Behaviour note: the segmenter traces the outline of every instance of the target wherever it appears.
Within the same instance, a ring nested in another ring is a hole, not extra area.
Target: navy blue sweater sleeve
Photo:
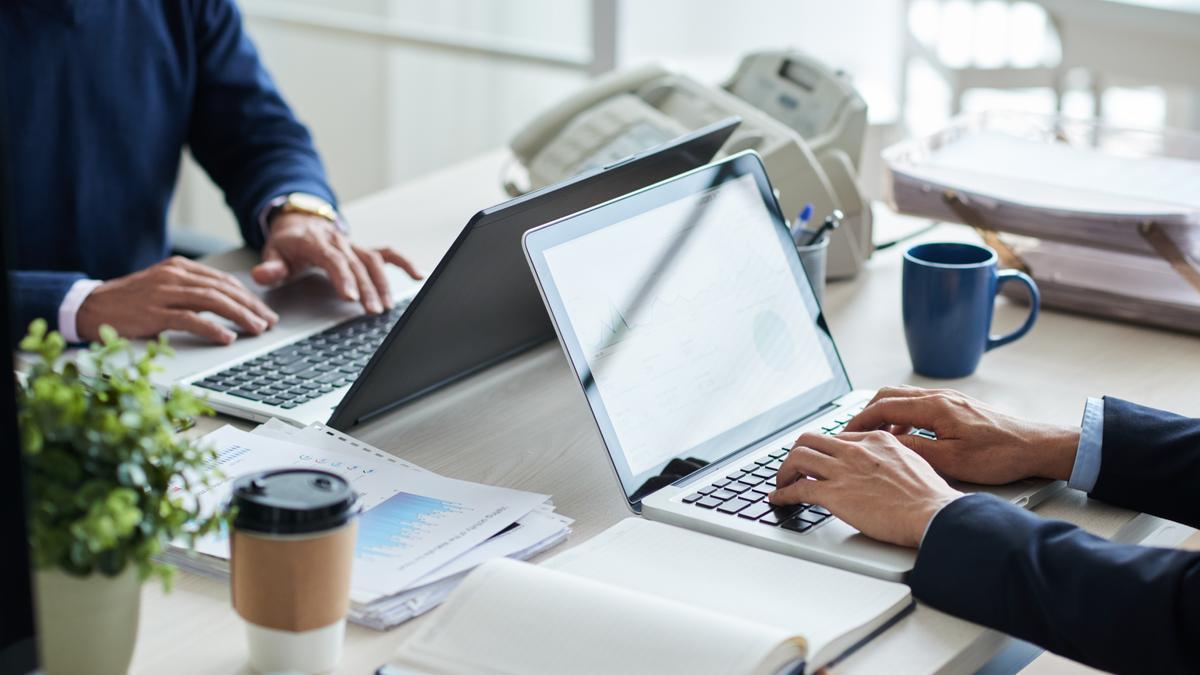
[[[1200,673],[1200,553],[1114,544],[1065,522],[1043,519],[992,496],[980,494],[961,498],[942,509],[930,525],[909,580],[916,598],[932,607],[1034,643],[1066,657],[1109,672]]]
[[[292,192],[307,192],[337,204],[308,131],[293,115],[260,60],[257,51],[243,29],[241,16],[232,0],[200,0],[196,3],[195,44],[198,71],[196,97],[187,143],[200,164],[225,193],[227,203],[235,213],[247,244],[257,248],[263,244],[259,215],[272,198]]]
[[[1200,431],[1200,419],[1194,419],[1138,405],[1112,397],[1106,397],[1100,474],[1090,496],[1124,507],[1200,527]]]
[[[44,318],[52,329],[57,329],[58,310],[66,294],[75,282],[86,278],[84,274],[72,272],[23,271],[11,271],[9,277],[13,306],[14,320],[9,327],[10,335],[17,339],[23,336],[30,323],[37,318]]]

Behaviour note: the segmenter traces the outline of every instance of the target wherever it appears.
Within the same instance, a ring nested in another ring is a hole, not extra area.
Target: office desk
[[[354,430],[355,436],[447,476],[553,494],[559,512],[577,519],[571,539],[554,553],[585,540],[629,515],[578,386],[553,342]],[[1183,409],[1200,378],[1197,338],[1047,312],[1025,340],[988,354],[975,376],[949,384],[1023,415],[1064,423],[1078,423],[1085,396],[1108,393],[1167,408]],[[493,153],[347,206],[346,213],[359,241],[397,244],[428,271],[475,209],[503,200],[497,183],[503,153]],[[227,584],[182,573],[174,593],[165,596],[155,583],[146,586],[139,640],[133,667],[135,673],[219,673],[243,671],[245,655],[242,628],[229,605]],[[874,387],[893,383],[938,384],[912,375],[905,348],[898,305],[901,246],[877,255],[857,280],[830,285],[826,294],[830,322],[855,386]],[[838,672],[892,672],[973,671],[1003,646],[1008,638],[921,606],[915,612],[839,667]],[[1161,522],[1089,500],[1079,493],[1067,491],[1041,506],[1039,513],[1070,520],[1100,534],[1136,542]],[[367,673],[386,660],[422,618],[383,634],[351,625],[340,673]],[[996,330],[1017,325],[1025,310],[1000,301]],[[921,223],[892,216],[880,205],[881,231],[901,231]],[[972,238],[963,228],[943,226],[923,238]],[[204,420],[201,432],[228,420]]]

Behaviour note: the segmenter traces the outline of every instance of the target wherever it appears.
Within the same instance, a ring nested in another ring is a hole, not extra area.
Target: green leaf
[[[144,487],[147,483],[146,473],[142,467],[132,461],[128,461],[120,464],[117,470],[117,476],[118,480],[122,485],[134,487]]]

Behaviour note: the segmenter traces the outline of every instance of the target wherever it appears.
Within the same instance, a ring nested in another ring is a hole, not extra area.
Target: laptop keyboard
[[[244,361],[192,383],[195,386],[286,409],[290,409],[353,383],[411,301],[407,299],[397,303],[390,311],[377,315],[364,315],[350,319],[325,330],[251,359]]]
[[[812,504],[800,504],[785,506],[773,506],[767,500],[767,495],[776,488],[776,474],[791,448],[782,448],[746,464],[684,498],[682,502],[718,513],[802,533],[831,518],[831,513],[823,507]],[[846,412],[820,428],[825,435],[833,435],[841,431],[850,420],[861,411],[860,407]]]

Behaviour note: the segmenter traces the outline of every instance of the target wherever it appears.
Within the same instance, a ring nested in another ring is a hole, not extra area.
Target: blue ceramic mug
[[[914,370],[917,374],[937,378],[956,378],[968,376],[975,371],[984,352],[1010,343],[1024,336],[1033,326],[1038,316],[1040,296],[1036,283],[1024,273],[1014,270],[997,270],[997,254],[989,247],[963,243],[928,243],[912,247],[905,254],[903,272],[903,316],[906,339]],[[1002,284],[1015,280],[1027,286],[1031,297],[1031,310],[1023,325],[1005,336],[990,336],[995,296]]]

